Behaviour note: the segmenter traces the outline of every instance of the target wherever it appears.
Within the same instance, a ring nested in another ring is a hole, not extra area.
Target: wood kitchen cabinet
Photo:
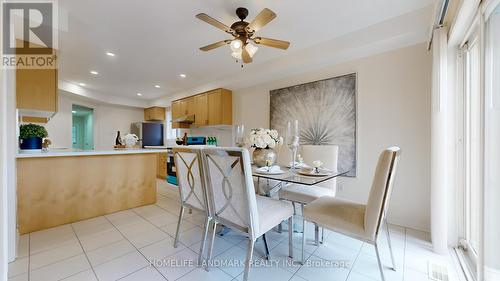
[[[195,120],[193,124],[197,126],[218,125],[232,125],[232,92],[229,90],[220,88],[210,91],[186,98],[178,100],[172,102],[172,120],[175,120],[181,117],[194,114]],[[188,128],[190,124],[173,122],[172,127],[175,128]]]
[[[207,93],[208,107],[208,125],[232,125],[232,95],[231,91],[224,89],[217,89]]]
[[[167,153],[159,153],[157,167],[157,177],[161,179],[165,180],[167,176]]]
[[[163,121],[165,120],[165,116],[166,110],[164,107],[152,107],[148,108],[145,108],[144,111],[144,117],[145,121]]]
[[[58,73],[57,68],[51,69],[30,69],[16,68],[16,107],[19,111],[20,116],[27,117],[36,117],[39,122],[43,120],[51,117],[57,112],[58,106]],[[52,49],[52,55],[55,61],[57,61],[56,50]],[[16,45],[20,46],[25,43],[20,40],[16,40]],[[28,43],[32,46],[41,46],[33,43]]]
[[[194,97],[194,108],[195,120],[194,124],[199,126],[208,125],[208,97],[206,93],[202,94],[201,94]]]
[[[16,69],[16,100],[17,108],[23,111],[30,111],[44,112],[46,113],[34,117],[50,116],[57,112],[58,100],[58,77],[56,69]]]
[[[172,120],[175,120],[186,115],[187,115],[187,102],[184,100],[176,100],[178,101],[173,101],[172,104],[171,110]],[[189,124],[185,124],[174,122],[172,122],[172,128],[189,128]]]

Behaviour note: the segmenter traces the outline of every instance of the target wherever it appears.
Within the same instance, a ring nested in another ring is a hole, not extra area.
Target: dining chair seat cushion
[[[321,226],[334,231],[351,236],[353,236],[364,239],[369,238],[364,229],[364,219],[366,206],[364,205],[328,196],[325,196],[313,201],[304,207],[304,218],[308,221],[314,222]]]
[[[292,184],[284,187],[280,189],[279,194],[280,198],[294,202],[298,202],[300,203],[307,204],[315,200],[324,196],[335,197],[336,193],[335,189],[325,187],[316,185],[312,186],[301,185],[297,184]]]
[[[293,215],[293,208],[290,202],[282,201],[263,196],[256,195],[256,199],[259,221],[259,232],[257,235],[257,237],[267,232],[279,224]]]

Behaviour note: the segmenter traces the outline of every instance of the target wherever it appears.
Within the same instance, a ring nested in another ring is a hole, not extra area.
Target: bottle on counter
[[[121,141],[120,131],[117,131],[117,136],[115,141],[115,145],[122,145],[122,139]]]
[[[183,142],[183,145],[188,145],[187,141],[188,137],[187,138],[187,133],[184,133],[183,140],[182,138]]]
[[[217,138],[215,137],[207,137],[207,145],[212,146],[217,146]]]

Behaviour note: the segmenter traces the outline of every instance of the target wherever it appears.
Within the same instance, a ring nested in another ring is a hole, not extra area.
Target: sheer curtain
[[[485,141],[484,152],[485,158],[484,162],[485,166],[484,195],[485,200],[484,213],[484,272],[485,280],[500,280],[500,5],[497,6],[486,20],[485,49],[485,102],[484,106],[485,110]]]

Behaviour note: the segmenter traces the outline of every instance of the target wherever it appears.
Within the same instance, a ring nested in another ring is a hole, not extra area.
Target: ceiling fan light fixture
[[[254,58],[253,57],[258,50],[258,47],[253,44],[249,43],[245,46],[245,47],[250,57]],[[239,60],[242,60],[242,49],[234,51],[231,53],[232,57],[233,57]]]
[[[238,60],[242,60],[242,55],[241,51],[239,52],[233,52],[231,53],[232,57]]]
[[[241,49],[243,44],[241,40],[239,39],[235,39],[231,41],[230,46],[230,47],[233,52],[241,52]]]
[[[245,48],[246,49],[250,56],[251,57],[253,58],[254,54],[258,51],[258,47],[256,45],[249,43],[248,43]]]

